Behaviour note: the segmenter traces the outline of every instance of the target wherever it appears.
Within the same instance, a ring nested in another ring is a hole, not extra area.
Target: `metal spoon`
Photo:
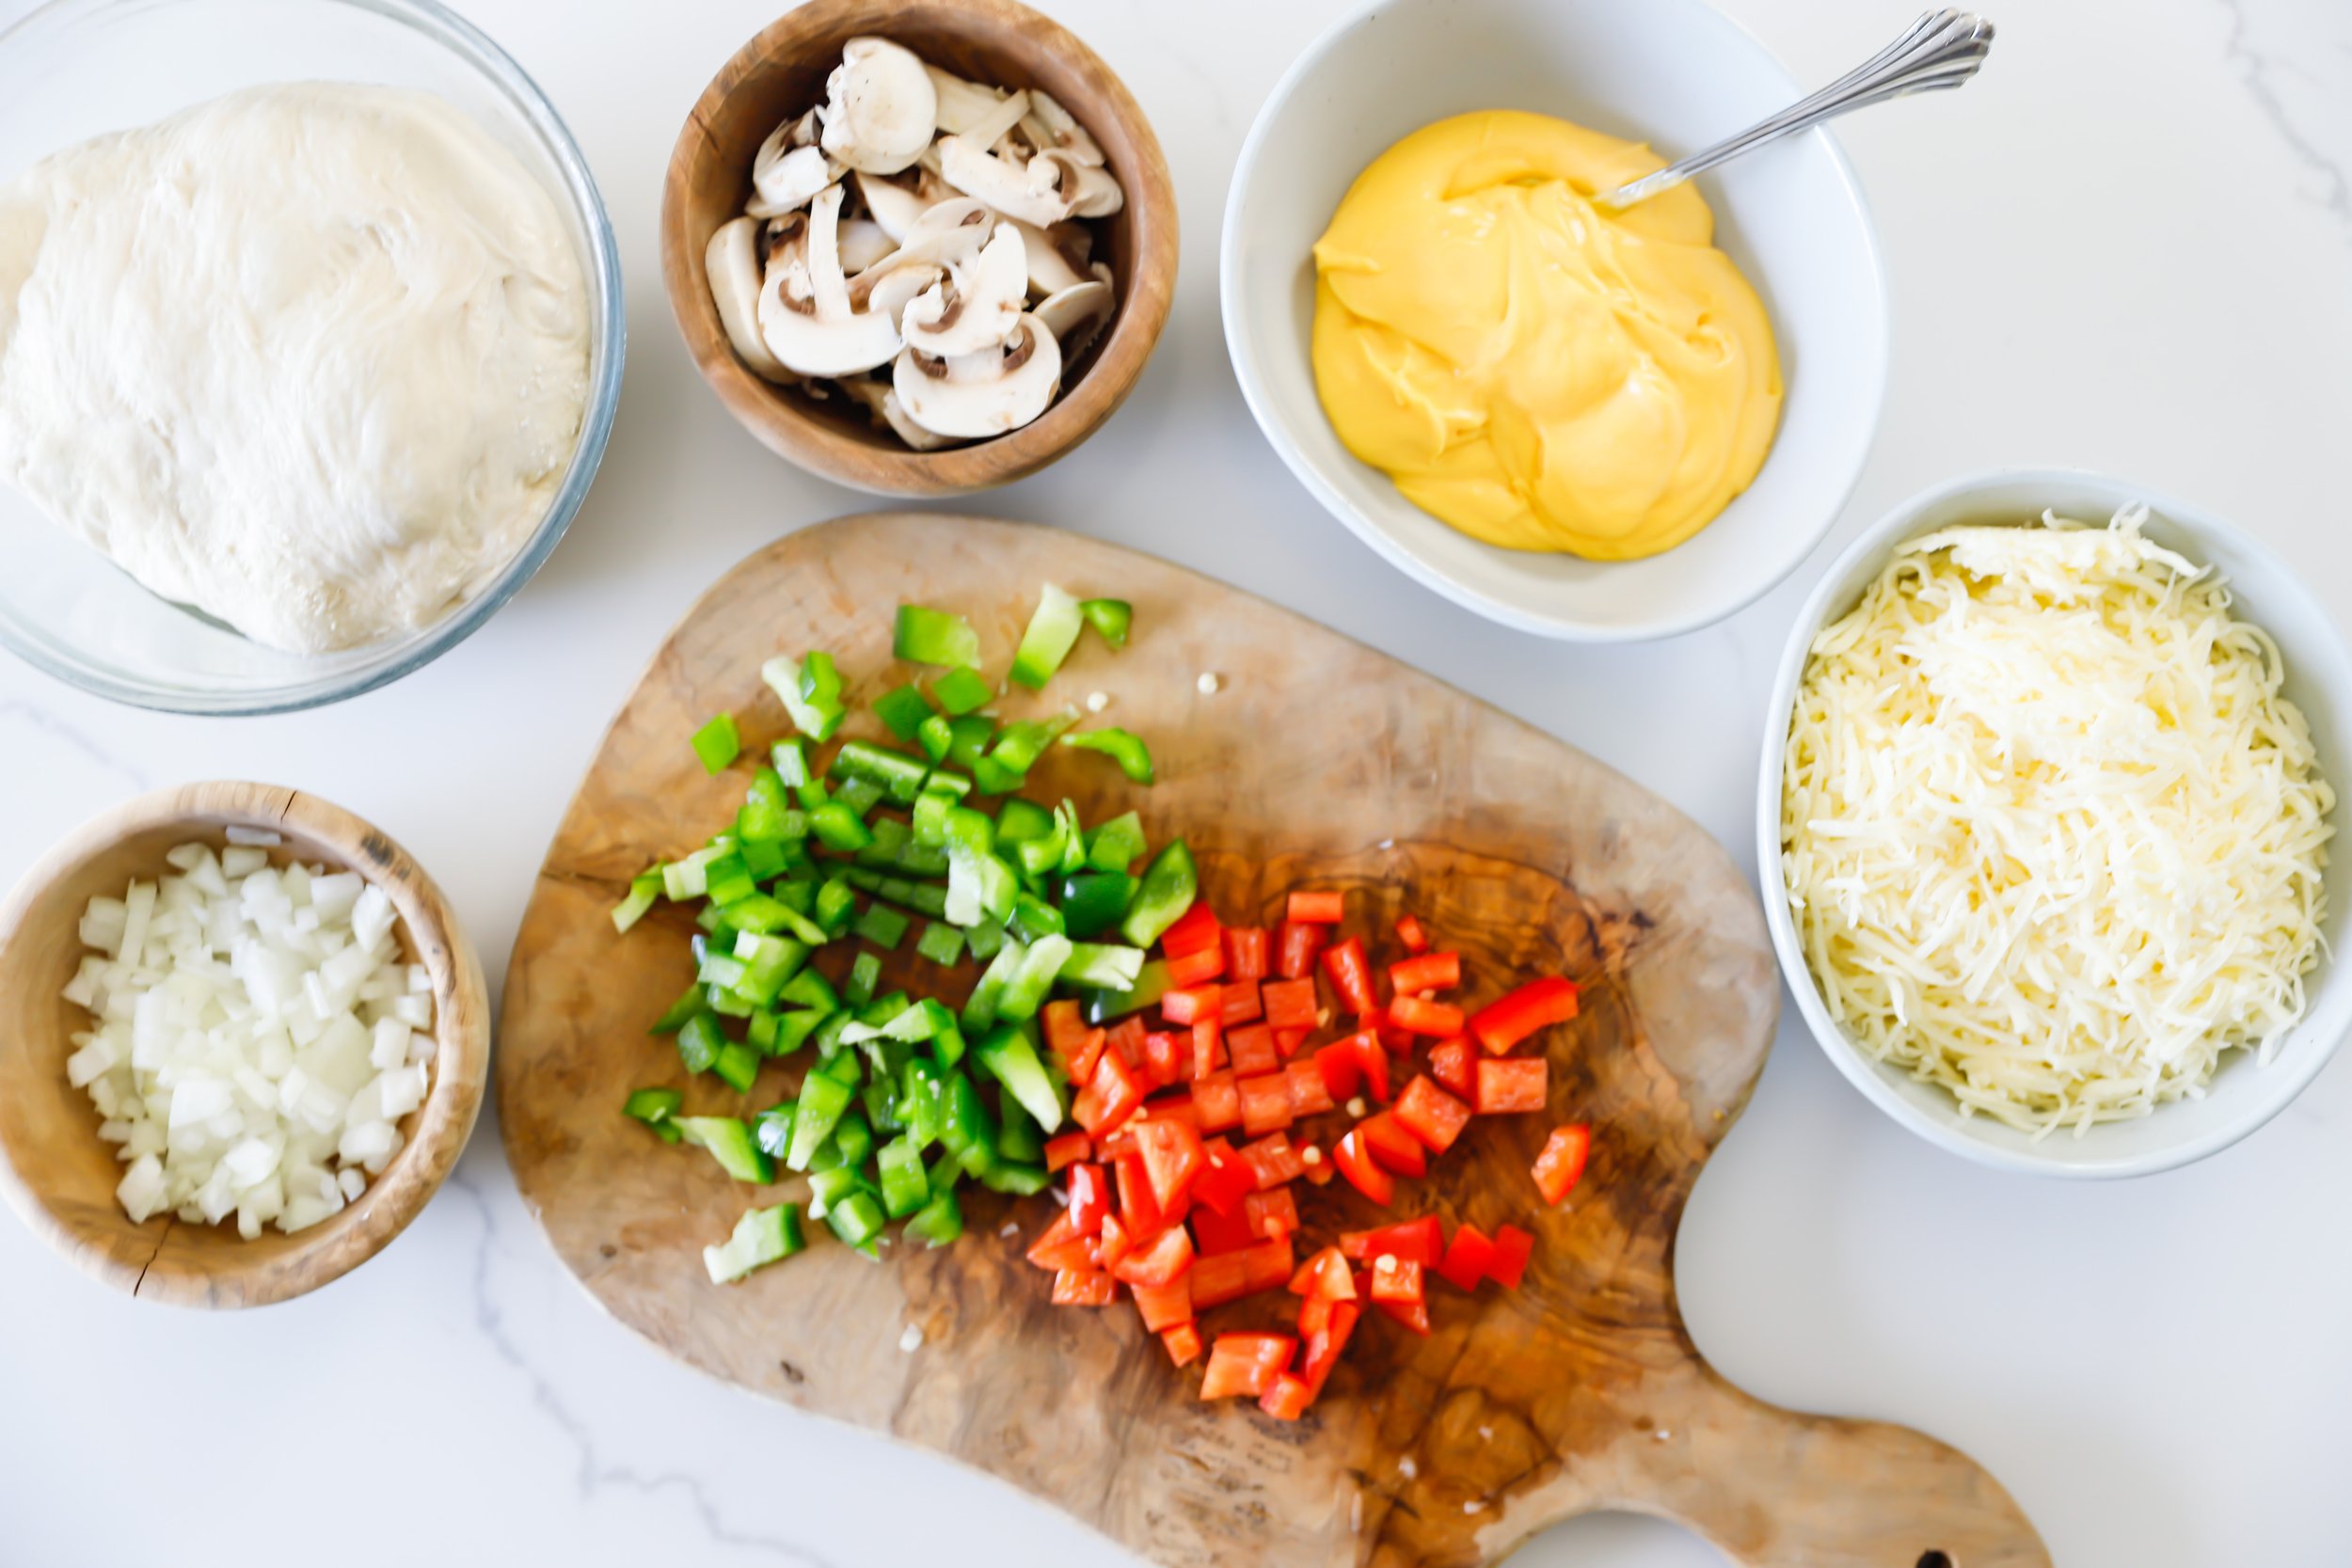
[[[1858,108],[1911,93],[1957,87],[1974,75],[1988,54],[1994,32],[1992,23],[1967,12],[1948,8],[1923,15],[1897,40],[1855,70],[1798,103],[1720,143],[1647,176],[1594,197],[1595,206],[1620,211],[1680,184],[1696,174],[1757,148]]]

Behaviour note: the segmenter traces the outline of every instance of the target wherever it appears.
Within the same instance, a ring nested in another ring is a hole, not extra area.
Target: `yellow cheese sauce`
[[[1752,287],[1712,241],[1712,214],[1689,183],[1618,214],[1597,210],[1588,198],[1661,166],[1650,150],[1541,115],[1496,110],[1432,123],[1389,149],[1358,177],[1314,249],[1319,286],[1311,351],[1320,400],[1340,438],[1359,458],[1389,473],[1407,499],[1456,529],[1502,546],[1620,561],[1656,555],[1697,533],[1752,482],[1772,445],[1783,395],[1772,329]]]

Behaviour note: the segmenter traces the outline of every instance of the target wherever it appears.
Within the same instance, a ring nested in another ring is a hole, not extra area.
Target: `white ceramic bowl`
[[[52,0],[0,34],[0,182],[57,150],[104,132],[150,123],[195,103],[258,84],[289,81],[347,81],[430,89],[468,114],[521,160],[562,214],[586,280],[591,337],[587,399],[579,440],[548,509],[521,547],[474,595],[425,628],[357,648],[310,657],[262,646],[195,610],[156,596],[43,514],[24,494],[0,486],[0,644],[49,673],[103,697],[146,707],[215,716],[269,713],[335,703],[402,677],[446,652],[484,624],[541,567],[585,499],[617,412],[627,327],[615,240],[587,163],[555,110],[526,73],[489,39],[436,0]]]
[[[1881,410],[1887,361],[1887,303],[1877,236],[1851,170],[1826,131],[1789,139],[1701,178],[1722,245],[1759,292],[1777,333],[1788,395],[1774,448],[1752,486],[1694,539],[1645,562],[1603,562],[1497,548],[1457,532],[1406,500],[1387,476],[1352,457],[1330,428],[1316,399],[1309,345],[1315,291],[1311,250],[1356,175],[1397,139],[1432,121],[1477,109],[1508,108],[1549,113],[1618,136],[1645,139],[1670,159],[1708,145],[1802,97],[1804,91],[1757,41],[1697,0],[1372,0],[1324,35],[1292,65],[1260,113],[1241,154],[1225,214],[1221,261],[1222,312],[1235,375],[1260,426],[1296,476],[1333,515],[1410,577],[1493,620],[1526,631],[1569,641],[1615,641],[1673,635],[1711,623],[1752,602],[1792,570],[1823,536],[1858,478]]]
[[[1939,1147],[1995,1168],[2078,1178],[2148,1175],[2202,1159],[2251,1133],[2285,1107],[2318,1074],[2352,1023],[2352,975],[2327,955],[2307,980],[2309,1010],[2266,1066],[2244,1051],[2227,1053],[2203,1099],[2172,1101],[2141,1119],[2098,1125],[2080,1136],[2058,1131],[2041,1140],[1980,1116],[1963,1117],[1950,1094],[1867,1055],[1831,1020],[1804,958],[1780,876],[1782,775],[1788,720],[1812,641],[1820,627],[1850,611],[1901,542],[1956,523],[2025,521],[2047,511],[2097,522],[2134,501],[2148,505],[2147,537],[2199,562],[2217,566],[2231,586],[2236,614],[2271,633],[2285,658],[2285,693],[2309,719],[2324,774],[2341,793],[2347,789],[2344,743],[2352,735],[2352,656],[2328,615],[2292,568],[2248,534],[2214,515],[2131,484],[2074,470],[2000,470],[1950,482],[1908,501],[1865,532],[1831,566],[1797,618],[1767,709],[1756,825],[1758,863],[1769,927],[1785,976],[1810,1028],[1836,1067],[1872,1101],[1904,1126]],[[2327,879],[2329,895],[2328,945],[2341,953],[2347,937],[2346,852],[2339,841]]]

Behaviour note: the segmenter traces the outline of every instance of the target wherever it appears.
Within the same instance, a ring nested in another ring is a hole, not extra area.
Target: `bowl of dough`
[[[539,569],[581,505],[604,450],[618,397],[625,338],[619,267],[610,221],[576,143],[536,86],[493,41],[433,0],[54,0],[0,34],[0,644],[56,677],[119,702],[198,714],[265,714],[339,701],[412,673],[476,630]]]

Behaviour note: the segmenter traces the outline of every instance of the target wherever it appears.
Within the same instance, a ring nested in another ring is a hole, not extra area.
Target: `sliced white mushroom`
[[[951,266],[947,278],[925,291],[908,306],[903,320],[904,342],[920,353],[937,358],[953,358],[1002,346],[1022,318],[1028,286],[1024,242],[1010,224],[998,224],[989,241],[971,261]]]
[[[1115,297],[1108,284],[1089,279],[1052,294],[1037,305],[1032,314],[1055,336],[1066,365],[1082,354],[1110,319]]]
[[[838,245],[841,264],[845,272],[853,273],[862,272],[891,254],[898,248],[892,237],[877,223],[869,219],[847,219],[839,225]]]
[[[1027,169],[999,158],[978,144],[957,135],[945,135],[937,141],[943,178],[951,185],[999,213],[1044,228],[1071,216],[1072,203],[1060,194],[1060,169],[1044,170],[1033,181],[1029,170],[1041,166],[1033,163]]]
[[[1115,281],[1115,274],[1106,262],[1098,261],[1091,263],[1089,269],[1090,276],[1106,286],[1112,286]]]
[[[930,144],[936,126],[937,95],[926,66],[913,52],[881,38],[862,37],[848,40],[841,62],[828,77],[826,103],[818,110],[823,126],[819,143],[829,155],[850,168],[880,174],[893,174],[913,165]]]
[[[963,134],[993,113],[1009,96],[1001,89],[976,83],[926,62],[926,68],[933,86],[936,102],[935,115],[938,131],[949,134]]]
[[[865,405],[870,414],[914,451],[938,450],[957,444],[954,439],[928,431],[908,418],[892,386],[880,380],[856,376],[841,384],[853,400]]]
[[[1041,89],[1033,88],[1028,91],[1029,112],[1021,121],[1024,132],[1039,150],[1061,150],[1087,166],[1102,167],[1105,160],[1101,149],[1085,128],[1056,100]]]
[[[850,281],[852,303],[862,309],[887,315],[900,324],[903,338],[903,315],[908,305],[946,276],[940,266],[922,263],[903,263],[876,273],[863,274]]]
[[[1026,91],[1015,91],[996,103],[989,113],[980,117],[970,126],[958,134],[978,145],[993,146],[1021,124],[1030,109],[1030,97]]]
[[[1069,215],[1079,218],[1098,218],[1114,214],[1123,208],[1123,192],[1117,180],[1103,167],[1086,165],[1066,151],[1054,150],[1041,152],[1026,166],[1025,174],[1031,185],[1048,187],[1068,205]]]
[[[910,229],[934,202],[924,198],[918,192],[901,183],[860,171],[854,177],[860,198],[868,214],[895,241],[903,243]]]
[[[765,379],[787,383],[798,379],[771,354],[760,333],[757,316],[762,281],[760,222],[746,215],[732,220],[714,232],[706,249],[706,269],[717,311],[731,344],[749,368]]]
[[[880,366],[898,352],[901,342],[896,321],[886,313],[853,309],[838,253],[838,228],[843,191],[837,183],[827,187],[811,205],[805,254],[782,257],[776,282],[762,286],[758,312],[759,328],[771,351],[787,369],[803,375],[837,377]]]
[[[1031,422],[1047,407],[1058,388],[1062,358],[1055,338],[1034,316],[1024,314],[1004,346],[943,360],[911,349],[899,354],[891,383],[909,420],[939,436],[977,439],[1004,434]]]
[[[745,209],[749,216],[774,217],[805,206],[820,190],[839,178],[842,168],[816,146],[790,147],[786,140],[795,122],[787,122],[773,132],[755,155],[753,176],[755,194]]]
[[[1041,298],[1063,291],[1085,281],[1057,241],[1055,233],[1017,219],[1006,218],[1022,235],[1031,293]],[[1067,231],[1075,226],[1062,225]]]
[[[898,248],[866,270],[878,273],[906,262],[929,262],[944,266],[968,262],[991,238],[998,219],[984,204],[968,198],[957,197],[925,211],[910,228]]]

